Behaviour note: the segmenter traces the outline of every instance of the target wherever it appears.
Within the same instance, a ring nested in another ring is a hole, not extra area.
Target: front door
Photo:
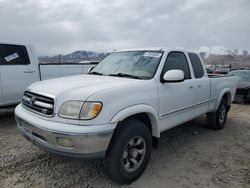
[[[191,77],[189,66],[186,56],[184,53],[176,51],[169,53],[167,58],[162,72],[162,76],[169,70],[176,69],[184,71],[185,80],[181,82],[171,83],[161,83],[160,81],[158,86],[159,92],[159,106],[160,126],[160,130],[163,131],[168,129],[172,127],[185,122],[194,118],[195,114],[194,112],[195,96],[195,89],[193,80]]]

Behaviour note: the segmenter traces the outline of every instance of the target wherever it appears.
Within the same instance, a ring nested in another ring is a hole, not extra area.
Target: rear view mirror
[[[184,72],[181,70],[170,70],[168,71],[164,74],[163,79],[162,81],[165,82],[180,82],[184,81]]]

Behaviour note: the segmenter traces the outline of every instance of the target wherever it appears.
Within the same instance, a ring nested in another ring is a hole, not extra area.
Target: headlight
[[[65,102],[61,107],[59,111],[59,116],[64,118],[75,119],[79,119],[79,115],[82,107],[84,103],[85,102],[77,101],[67,101],[69,102]]]
[[[61,107],[59,111],[59,116],[63,118],[88,120],[95,118],[99,113],[100,112],[102,107],[102,103],[98,102],[92,102],[74,101],[67,101],[69,102],[65,102]]]

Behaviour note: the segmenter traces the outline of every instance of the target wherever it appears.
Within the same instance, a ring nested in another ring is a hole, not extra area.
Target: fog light
[[[59,137],[57,137],[56,140],[57,140],[57,144],[60,146],[64,147],[73,148],[73,140],[69,138]]]

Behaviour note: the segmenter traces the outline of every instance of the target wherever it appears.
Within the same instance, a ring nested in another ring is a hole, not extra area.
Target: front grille
[[[54,111],[53,112],[54,106],[54,99],[50,98],[51,97],[44,96],[37,94],[31,92],[25,91],[24,95],[22,99],[22,103],[24,107],[30,110],[44,115],[51,116],[53,115]]]

